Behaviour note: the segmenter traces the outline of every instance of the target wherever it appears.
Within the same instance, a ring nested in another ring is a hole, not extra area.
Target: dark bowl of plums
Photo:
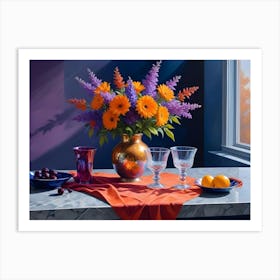
[[[64,172],[57,171],[53,169],[45,168],[41,168],[43,169],[32,171],[30,173],[30,182],[33,187],[38,188],[58,188],[60,187],[71,178],[73,177],[71,174]]]

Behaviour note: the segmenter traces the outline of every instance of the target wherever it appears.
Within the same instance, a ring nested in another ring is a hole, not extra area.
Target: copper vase
[[[149,147],[142,141],[142,134],[135,134],[130,137],[126,134],[122,134],[122,141],[113,148],[112,155],[112,163],[115,170],[120,177],[121,177],[122,181],[139,181],[144,172],[147,159],[145,150]]]

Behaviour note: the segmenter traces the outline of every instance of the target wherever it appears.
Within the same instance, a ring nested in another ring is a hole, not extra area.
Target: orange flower
[[[136,92],[138,94],[145,89],[145,86],[143,85],[138,81],[133,81],[133,85]]]
[[[96,121],[92,120],[89,122],[90,127],[93,128],[95,127],[96,123]]]
[[[110,84],[107,82],[102,82],[94,91],[94,93],[99,94],[101,92],[110,92]]]
[[[199,87],[195,86],[194,87],[186,88],[179,92],[178,94],[178,98],[182,103],[186,97],[187,98],[189,99],[191,95],[199,89]]]
[[[125,87],[125,82],[124,84],[123,78],[120,73],[118,67],[116,67],[114,71],[114,83],[118,89],[120,89],[124,87]]]
[[[137,100],[136,107],[136,109],[139,115],[144,118],[150,118],[156,115],[158,107],[158,105],[154,99],[150,96],[146,95],[142,97],[141,97]]]
[[[84,99],[80,99],[72,98],[74,99],[69,99],[68,102],[75,105],[77,109],[84,110],[82,111],[86,110],[87,106],[86,104],[86,100]]]
[[[130,103],[128,97],[127,97],[123,95],[116,95],[111,101],[109,105],[109,109],[115,114],[119,116],[120,115],[124,115],[128,112],[130,107]]]
[[[105,128],[105,129],[110,130],[115,129],[117,126],[119,120],[119,116],[113,113],[109,110],[108,110],[106,111],[105,111],[102,117],[103,124]]]
[[[168,121],[169,117],[169,113],[167,108],[164,106],[159,106],[156,116],[156,124],[157,126],[161,126],[165,125]]]
[[[90,105],[93,110],[98,110],[103,106],[104,102],[104,101],[103,97],[99,94],[95,94],[95,95],[92,100]]]
[[[169,101],[173,99],[174,97],[174,93],[167,85],[163,84],[162,84],[157,87],[157,89],[159,94],[164,100]]]

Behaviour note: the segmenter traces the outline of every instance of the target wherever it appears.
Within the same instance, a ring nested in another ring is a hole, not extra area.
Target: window
[[[224,67],[224,74],[223,113],[223,133],[222,150],[230,154],[245,160],[250,161],[250,60],[230,60],[225,62]]]

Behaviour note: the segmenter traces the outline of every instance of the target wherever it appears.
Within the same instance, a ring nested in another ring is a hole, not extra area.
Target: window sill
[[[209,151],[210,154],[213,154],[220,157],[224,158],[240,163],[250,166],[250,160],[244,159],[232,154],[228,153],[224,151]]]
[[[232,145],[229,146],[223,145],[222,146],[221,152],[225,152],[223,153],[231,155],[233,156],[250,162],[250,149],[245,149],[245,148]]]

